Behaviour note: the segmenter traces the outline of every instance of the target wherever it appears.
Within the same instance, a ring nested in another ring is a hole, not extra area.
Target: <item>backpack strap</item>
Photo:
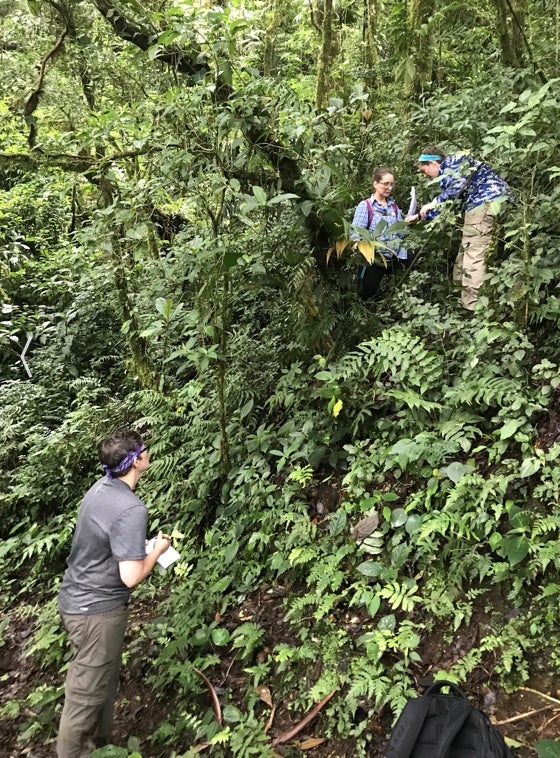
[[[373,219],[374,211],[372,204],[369,198],[368,197],[365,201],[368,215],[367,222],[367,227],[368,231],[371,231],[370,227]]]
[[[413,749],[418,737],[421,732],[430,707],[430,698],[425,695],[408,701],[393,728],[389,744],[383,758],[410,758]]]
[[[455,684],[446,680],[438,680],[427,689],[423,696],[433,696],[439,694],[444,687],[447,687],[452,695],[459,699],[450,710],[447,721],[452,725],[441,737],[441,743],[438,747],[438,751],[434,758],[447,758],[449,749],[457,736],[475,709],[461,689]]]
[[[453,742],[462,729],[464,725],[475,709],[471,703],[466,700],[464,701],[458,701],[450,710],[447,718],[451,727],[445,731],[441,737],[441,743],[438,747],[438,751],[434,758],[448,758],[450,748]]]

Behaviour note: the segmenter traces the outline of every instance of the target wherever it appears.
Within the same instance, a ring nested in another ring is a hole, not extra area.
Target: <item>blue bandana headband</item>
[[[107,464],[102,464],[102,467],[109,479],[113,478],[113,474],[118,473],[130,467],[136,458],[140,455],[144,448],[143,442],[134,450],[129,452],[123,460],[115,467],[111,469]]]
[[[443,157],[440,155],[430,154],[426,154],[422,153],[418,158],[418,162],[426,162],[434,160],[439,162],[443,160]]]

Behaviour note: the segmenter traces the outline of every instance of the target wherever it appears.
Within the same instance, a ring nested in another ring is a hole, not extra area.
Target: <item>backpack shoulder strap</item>
[[[367,224],[367,229],[370,230],[371,224],[373,219],[374,211],[372,204],[369,198],[368,197],[365,201],[368,215]]]
[[[449,750],[454,740],[460,733],[463,727],[472,714],[476,710],[472,704],[466,700],[458,700],[450,710],[446,719],[450,726],[443,731],[437,754],[434,758],[447,758],[449,754]]]
[[[430,697],[423,694],[423,696],[408,701],[396,722],[391,734],[390,740],[383,758],[410,758],[413,749],[418,737],[421,732],[430,707]]]
[[[445,686],[450,690],[450,696],[454,697],[455,701],[449,711],[445,721],[450,725],[441,734],[437,755],[433,758],[447,758],[449,749],[457,736],[458,736],[466,722],[476,710],[470,702],[462,690],[455,684],[446,680],[438,680],[427,689],[425,695],[438,695]]]

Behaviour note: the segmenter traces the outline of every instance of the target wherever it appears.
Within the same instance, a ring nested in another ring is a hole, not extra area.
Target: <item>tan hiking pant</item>
[[[453,280],[462,285],[461,301],[464,308],[472,311],[478,298],[478,291],[483,282],[486,269],[486,254],[492,242],[492,232],[496,216],[490,210],[488,204],[483,204],[465,213],[461,248],[454,265],[453,274]]]
[[[83,614],[77,615],[61,614],[63,624],[68,634],[73,656],[68,668],[65,686],[65,700],[59,727],[57,743],[57,758],[85,758],[98,747],[110,743],[113,724],[113,708],[118,688],[122,651],[128,616],[127,607],[96,614]]]

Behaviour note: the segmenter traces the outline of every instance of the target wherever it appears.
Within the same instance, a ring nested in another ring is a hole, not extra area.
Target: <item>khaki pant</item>
[[[77,615],[61,614],[64,627],[68,634],[73,656],[68,669],[65,687],[65,700],[59,728],[57,743],[57,758],[85,758],[98,747],[111,742],[113,722],[113,708],[118,687],[123,645],[127,622],[128,612],[125,607],[101,613]]]
[[[483,204],[465,213],[461,248],[454,265],[453,274],[453,280],[462,285],[461,301],[464,308],[472,311],[478,298],[478,291],[483,282],[486,269],[486,254],[493,240],[492,232],[496,216],[490,210],[488,204]]]

